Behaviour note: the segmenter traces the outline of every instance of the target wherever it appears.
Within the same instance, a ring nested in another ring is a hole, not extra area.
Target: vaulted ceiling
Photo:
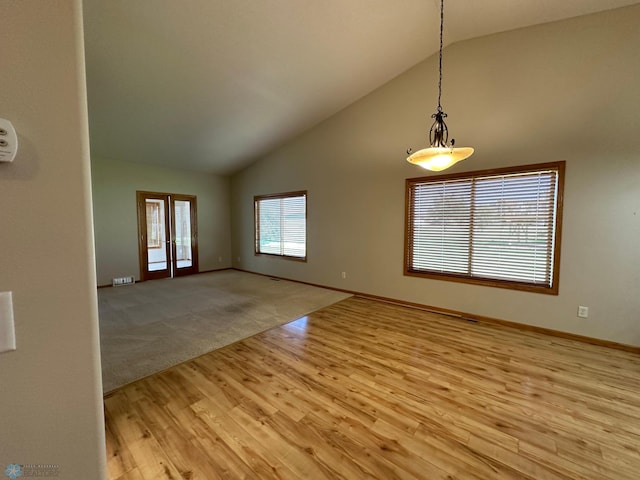
[[[372,91],[438,51],[439,0],[84,0],[85,47],[92,156],[155,164],[228,175],[239,170]],[[466,39],[615,8],[640,2],[627,0],[445,0],[445,44]]]

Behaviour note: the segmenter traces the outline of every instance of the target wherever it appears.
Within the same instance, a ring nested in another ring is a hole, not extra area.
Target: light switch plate
[[[12,299],[12,292],[0,292],[0,353],[12,351],[16,350],[15,332]]]

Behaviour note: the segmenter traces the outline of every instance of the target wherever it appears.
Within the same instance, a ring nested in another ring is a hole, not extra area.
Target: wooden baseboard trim
[[[231,267],[225,267],[223,268],[215,269],[200,271],[194,274],[200,274],[216,272],[228,270],[233,270],[233,268]],[[106,284],[104,285],[97,285],[97,289],[108,288],[110,288],[114,286],[111,284]],[[143,280],[135,280],[135,283],[139,283],[143,282]],[[252,272],[247,272],[250,273],[254,273]]]
[[[633,353],[640,355],[640,346],[630,345],[608,340],[600,339],[558,330],[489,317],[423,304],[370,294],[302,281],[288,278],[265,274],[237,268],[232,269],[244,272],[268,277],[275,278],[346,293],[361,297],[383,302],[455,317],[467,320],[496,325],[553,336],[560,338],[577,341]]]
[[[233,268],[231,267],[224,267],[222,268],[205,270],[197,272],[197,274],[201,274],[217,272],[228,270],[233,270]]]
[[[492,324],[520,330],[544,334],[560,338],[577,341],[624,351],[640,354],[640,347],[602,339],[595,338],[568,332],[516,322],[464,312],[457,311],[433,306],[420,304],[363,293],[354,293],[364,298],[369,298],[387,303],[391,303],[445,315],[457,317],[465,320],[469,320],[488,324]]]

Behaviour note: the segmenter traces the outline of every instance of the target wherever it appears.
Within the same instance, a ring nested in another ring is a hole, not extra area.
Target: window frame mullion
[[[475,177],[471,182],[470,205],[469,231],[468,254],[468,259],[467,274],[473,278],[473,273],[472,268],[474,251],[473,247],[475,224],[475,215],[476,205],[475,201],[476,193],[476,182]]]

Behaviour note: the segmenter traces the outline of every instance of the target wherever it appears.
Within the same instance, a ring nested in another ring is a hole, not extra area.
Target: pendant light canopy
[[[444,17],[444,0],[440,1],[440,37],[439,60],[438,103],[436,112],[431,116],[434,120],[429,133],[430,146],[413,153],[411,148],[407,150],[407,161],[411,163],[432,171],[439,171],[447,169],[456,163],[467,158],[473,154],[474,149],[470,147],[460,147],[454,148],[455,140],[451,139],[450,144],[448,137],[448,129],[444,119],[448,116],[443,110],[441,104],[442,80],[443,25]]]

